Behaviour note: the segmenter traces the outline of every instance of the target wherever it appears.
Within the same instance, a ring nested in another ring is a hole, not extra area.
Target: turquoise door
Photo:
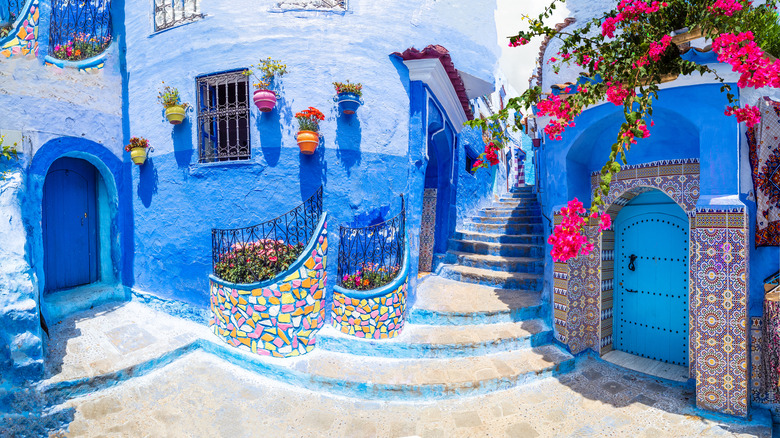
[[[689,277],[688,272],[689,230],[688,219],[683,210],[662,192],[654,191],[637,196],[620,211],[615,222],[615,240],[616,246],[613,348],[642,357],[687,367],[689,351],[688,328]]]
[[[47,174],[43,191],[42,221],[44,252],[45,290],[62,289],[95,282],[98,278],[98,259],[96,196],[96,169],[87,161],[71,158],[60,158],[53,163]]]

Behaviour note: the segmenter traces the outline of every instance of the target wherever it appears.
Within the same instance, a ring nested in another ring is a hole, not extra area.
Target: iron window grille
[[[197,20],[204,16],[200,12],[200,0],[154,0],[154,28],[155,32],[165,30],[179,25]]]
[[[386,221],[366,227],[356,228],[340,226],[340,236],[338,256],[338,280],[340,285],[344,286],[343,281],[346,276],[352,276],[368,268],[376,272],[400,272],[403,262],[405,247],[405,204],[403,196],[401,196],[401,211],[394,217]],[[389,277],[386,282],[393,281]]]
[[[52,6],[49,42],[51,56],[62,59],[77,60],[91,58],[103,52],[111,42],[112,34],[111,0],[52,0],[51,5]]]
[[[248,78],[242,73],[246,70],[239,70],[218,74],[197,77],[198,128],[199,162],[204,163],[219,161],[246,160],[251,158],[249,123],[250,106]]]
[[[313,237],[323,211],[323,187],[321,186],[311,197],[287,213],[265,222],[245,228],[229,229],[212,229],[212,262],[215,275],[217,264],[229,259],[236,264],[251,266],[246,260],[256,256],[252,250],[255,245],[263,245],[267,247],[267,255],[274,256],[285,245],[306,245]],[[258,273],[252,272],[255,282],[261,279]]]
[[[346,11],[348,7],[347,0],[281,0],[277,2],[277,8],[280,10],[318,10],[340,12]]]

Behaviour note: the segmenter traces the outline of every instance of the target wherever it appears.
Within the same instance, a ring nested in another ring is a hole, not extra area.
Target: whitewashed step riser
[[[461,231],[456,231],[453,236],[453,240],[464,240],[476,242],[501,243],[514,244],[544,245],[544,236],[540,234],[517,235],[499,234],[484,234]]]
[[[465,266],[502,272],[514,272],[519,273],[544,274],[544,259],[515,261],[495,260],[484,258],[479,255],[473,255],[455,254],[448,252],[445,258],[445,262],[451,264],[457,264],[461,266]]]
[[[504,289],[518,289],[528,291],[541,291],[543,287],[543,277],[531,278],[503,278],[499,276],[492,276],[487,272],[478,274],[469,272],[460,272],[451,268],[452,265],[442,265],[438,270],[437,274],[445,278],[463,282],[484,285]]]
[[[482,217],[480,216],[472,218],[472,223],[493,224],[501,225],[524,224],[541,224],[542,220],[541,216],[529,216],[512,216]]]
[[[500,244],[485,242],[454,240],[449,240],[449,249],[452,250],[476,254],[500,256],[517,257],[543,258],[543,245],[521,244]]]
[[[542,234],[544,227],[542,223],[534,224],[510,224],[504,225],[476,223],[468,221],[464,223],[463,227],[465,231],[473,231],[481,233],[490,234]]]

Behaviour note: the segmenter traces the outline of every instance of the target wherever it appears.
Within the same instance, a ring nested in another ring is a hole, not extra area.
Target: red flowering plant
[[[601,178],[594,194],[590,213],[597,215],[615,174],[627,163],[626,154],[641,139],[651,136],[653,99],[658,99],[659,83],[679,76],[696,73],[713,75],[721,84],[730,104],[723,111],[752,127],[759,121],[758,108],[746,104],[741,106],[724,78],[712,67],[685,60],[680,57],[683,38],[676,36],[686,31],[712,40],[712,48],[720,62],[729,64],[739,76],[737,84],[740,88],[780,87],[780,28],[777,10],[778,0],[769,0],[758,6],[747,0],[620,0],[614,9],[585,23],[575,29],[550,27],[544,23],[563,0],[554,0],[538,17],[523,16],[529,28],[509,37],[509,46],[514,47],[527,44],[535,37],[559,38],[562,44],[556,56],[549,59],[557,74],[563,64],[576,65],[583,72],[576,88],[567,90],[565,97],[547,94],[538,86],[526,90],[520,97],[510,99],[505,109],[488,118],[466,122],[470,126],[488,130],[490,124],[509,118],[510,113],[535,108],[536,115],[549,117],[543,132],[552,140],[561,140],[566,129],[575,126],[575,119],[589,106],[605,101],[622,107],[625,120],[618,131],[610,154],[601,170]],[[551,237],[554,256],[563,261],[590,251],[582,232],[582,224],[572,215],[582,209],[578,201],[566,208],[567,224],[556,228]],[[514,129],[521,129],[521,118],[517,116]],[[601,214],[602,223],[608,219]]]
[[[474,171],[480,168],[487,168],[499,164],[500,160],[498,155],[506,142],[507,141],[506,130],[503,124],[498,121],[495,121],[485,124],[485,134],[483,137],[485,144],[484,152],[479,155],[478,159],[473,162],[471,171]]]
[[[149,148],[149,142],[146,138],[132,137],[129,142],[129,144],[125,146],[125,150],[128,152],[135,148]]]
[[[300,256],[304,249],[304,245],[300,243],[296,245],[286,244],[283,240],[265,239],[254,241],[233,244],[230,249],[220,255],[219,260],[214,266],[214,272],[216,276],[231,283],[244,284],[257,282],[273,278],[281,272],[285,270]]]
[[[324,116],[322,112],[317,109],[313,107],[310,107],[306,110],[304,110],[295,114],[296,119],[298,120],[299,126],[299,131],[309,131],[318,132],[319,126],[320,121],[324,120]]]
[[[341,286],[347,289],[354,290],[371,290],[386,285],[396,278],[400,270],[400,266],[381,267],[376,263],[363,263],[360,268],[355,274],[349,275],[344,275],[341,280]]]

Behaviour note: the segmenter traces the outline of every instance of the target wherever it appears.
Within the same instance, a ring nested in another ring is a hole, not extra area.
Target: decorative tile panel
[[[40,13],[38,0],[34,0],[31,4],[30,8],[26,13],[25,17],[16,28],[12,29],[10,34],[4,39],[0,41],[0,55],[6,57],[31,55],[37,57],[38,53],[38,44],[37,40],[39,32],[39,23]]]
[[[408,275],[405,275],[403,281],[397,286],[384,295],[368,298],[349,297],[346,293],[334,291],[332,315],[332,325],[343,333],[361,338],[382,339],[392,338],[400,334],[403,328],[407,293]]]
[[[436,215],[437,189],[429,188],[425,188],[423,196],[423,205],[421,221],[419,259],[419,272],[431,272],[432,268],[432,260],[435,236]]]
[[[209,324],[216,335],[230,345],[252,353],[277,357],[290,357],[305,354],[313,350],[316,342],[315,335],[324,324],[325,310],[322,304],[326,288],[327,276],[326,268],[327,254],[327,228],[324,224],[317,235],[314,248],[302,264],[286,271],[281,279],[275,282],[262,282],[255,285],[228,284],[211,275],[210,282],[212,319]]]

